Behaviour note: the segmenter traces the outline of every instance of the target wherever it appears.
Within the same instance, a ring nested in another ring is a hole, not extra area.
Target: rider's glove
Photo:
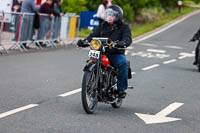
[[[90,44],[86,44],[86,40],[78,40],[77,45],[79,47],[88,47],[89,45]]]
[[[117,42],[117,43],[116,47],[121,48],[126,48],[127,47],[125,42],[124,41],[121,41]]]
[[[82,47],[84,44],[83,40],[78,40],[77,45],[78,47]]]

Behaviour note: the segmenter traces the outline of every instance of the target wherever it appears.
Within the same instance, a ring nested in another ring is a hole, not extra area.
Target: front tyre
[[[98,100],[97,94],[98,94],[96,86],[96,76],[94,71],[85,71],[84,74],[82,84],[82,90],[81,94],[82,98],[82,104],[84,109],[86,113],[90,114],[94,113],[95,110],[97,106]]]

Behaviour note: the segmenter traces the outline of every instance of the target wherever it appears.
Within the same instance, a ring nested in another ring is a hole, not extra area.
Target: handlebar
[[[119,41],[118,40],[116,41],[112,41],[111,39],[105,38],[93,38],[93,40],[100,40],[103,46],[110,49],[115,48],[120,50],[121,49],[125,49],[128,47],[124,46],[126,47],[119,47],[118,44]],[[83,46],[81,47],[87,47],[91,45],[89,41],[87,40],[82,40]]]

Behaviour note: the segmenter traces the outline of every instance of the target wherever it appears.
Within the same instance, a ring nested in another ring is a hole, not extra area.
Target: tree
[[[83,11],[87,10],[86,3],[86,1],[84,0],[63,0],[62,7],[63,10],[66,14],[66,12],[80,14],[81,11]]]
[[[148,0],[147,5],[149,7],[160,7],[161,6],[160,1],[161,0]]]
[[[130,0],[130,4],[135,15],[139,15],[138,14],[140,10],[140,9],[144,8],[146,4],[147,4],[149,0]]]
[[[101,0],[85,0],[86,2],[86,6],[89,11],[97,11],[98,7],[101,3]]]
[[[177,0],[160,0],[161,6],[164,8],[175,7],[177,4]]]
[[[127,21],[129,23],[133,22],[134,14],[134,13],[130,4],[129,0],[122,0],[124,1],[120,0],[117,0],[113,1],[113,4],[119,5],[123,10],[124,11],[124,15],[125,21]]]

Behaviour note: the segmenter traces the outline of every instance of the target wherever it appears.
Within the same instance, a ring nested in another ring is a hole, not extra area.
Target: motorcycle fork
[[[97,69],[96,74],[96,79],[95,83],[96,81],[96,87],[98,91],[100,78],[101,74],[100,76],[101,68],[100,64],[101,58],[97,60],[96,63],[96,71]]]

